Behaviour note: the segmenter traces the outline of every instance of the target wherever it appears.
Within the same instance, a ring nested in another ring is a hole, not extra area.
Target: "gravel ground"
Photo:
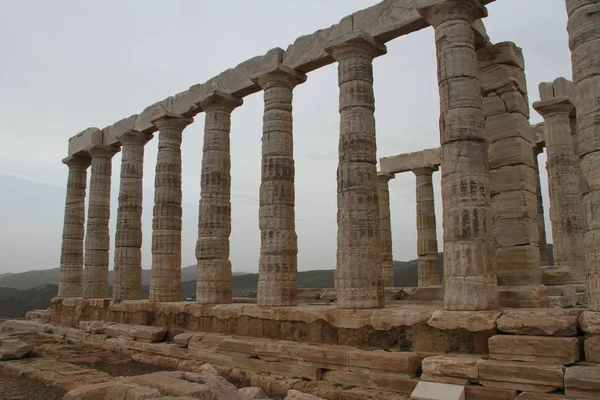
[[[57,388],[45,386],[44,384],[38,381],[12,377],[1,372],[0,373],[0,399],[5,400],[61,400],[66,392]]]

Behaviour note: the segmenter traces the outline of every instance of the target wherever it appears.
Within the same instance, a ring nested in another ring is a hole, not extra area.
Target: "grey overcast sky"
[[[310,0],[298,1],[252,0],[133,0],[113,1],[90,0],[20,1],[0,0],[2,19],[0,26],[0,115],[1,125],[0,168],[0,214],[0,273],[58,267],[67,169],[60,161],[66,155],[68,138],[88,127],[104,127],[124,117],[141,112],[146,106],[208,79],[241,62],[277,46],[284,49],[298,37],[338,22],[344,16],[375,4],[377,0]],[[335,64],[310,73],[307,82],[295,89],[294,124],[296,172],[296,211],[300,270],[335,268],[336,236],[336,186],[337,146],[339,130],[337,72]],[[388,43],[388,54],[375,60],[375,80],[378,158],[439,146],[437,119],[439,111],[433,29],[429,28]],[[531,103],[539,98],[537,84],[560,76],[571,77],[570,55],[567,44],[565,0],[498,0],[488,6],[490,16],[484,21],[493,42],[513,41],[524,50]],[[259,254],[258,199],[260,179],[262,94],[246,97],[244,106],[234,111],[231,136],[233,225],[231,239],[231,257],[234,271],[257,271]],[[194,250],[196,237],[204,119],[201,113],[183,135],[183,182],[184,202],[183,265],[195,264]],[[416,258],[415,177],[407,173],[390,182],[394,251],[396,261]],[[154,172],[157,147],[156,138],[146,146],[144,220],[144,268],[149,268]],[[120,161],[120,154],[113,158],[111,235],[114,239]],[[436,174],[435,183],[439,241],[442,252],[440,174]],[[548,208],[546,177],[542,173],[546,212]],[[542,118],[532,111],[532,123]]]

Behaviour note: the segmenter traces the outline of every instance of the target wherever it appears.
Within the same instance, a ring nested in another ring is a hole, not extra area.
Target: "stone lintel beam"
[[[191,86],[188,90],[175,94],[146,108],[142,112],[123,119],[103,129],[105,136],[104,144],[112,145],[117,142],[116,137],[126,128],[151,133],[157,132],[151,121],[154,115],[162,111],[171,111],[191,118],[202,110],[197,104],[208,92],[218,90],[241,98],[260,91],[260,87],[250,79],[256,72],[282,63],[291,68],[306,73],[333,63],[334,59],[324,49],[325,44],[355,30],[362,30],[380,42],[384,43],[427,27],[428,24],[417,11],[417,7],[434,5],[445,0],[403,0],[391,1],[387,0],[345,17],[338,23],[328,28],[319,30],[309,35],[301,36],[285,50],[278,48],[271,49],[264,55],[255,57],[245,61],[233,68],[227,70],[203,83]],[[473,28],[478,42],[484,43],[486,39],[485,30],[480,22],[474,21]],[[75,154],[83,149],[75,142],[68,155]],[[482,0],[483,5],[496,0]]]
[[[82,153],[86,153],[89,148],[94,146],[103,144],[103,131],[98,128],[92,127],[88,128],[74,136],[69,139],[68,156],[79,155]]]
[[[380,158],[380,169],[385,172],[394,174],[408,172],[421,168],[432,168],[437,170],[441,163],[439,147],[432,149],[427,149],[417,152],[407,153],[389,157]]]

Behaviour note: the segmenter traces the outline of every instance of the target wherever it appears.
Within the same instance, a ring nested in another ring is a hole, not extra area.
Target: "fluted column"
[[[67,165],[69,169],[67,184],[64,219],[60,264],[58,297],[81,297],[83,293],[83,262],[85,211],[85,203],[87,180],[87,170],[92,160],[87,156],[71,156],[64,159],[63,163]]]
[[[583,215],[583,207],[581,195],[579,159],[574,152],[573,140],[570,116],[574,113],[575,108],[571,98],[563,96],[549,98],[544,95],[542,100],[533,104],[534,108],[545,118],[544,126],[546,137],[547,165],[548,179],[551,207],[550,212],[554,245],[554,265],[570,267],[572,283],[580,283],[585,282],[585,253],[582,245],[585,231]],[[544,86],[549,86],[551,94],[553,84],[540,84],[541,94],[545,92]]]
[[[153,219],[152,254],[152,266],[149,299],[156,302],[176,302],[181,300],[181,241],[182,219],[182,179],[181,154],[182,132],[194,120],[174,113],[164,113],[151,121],[159,130],[157,161],[156,165]]]
[[[498,296],[492,214],[490,206],[489,167],[484,131],[484,116],[482,110],[481,87],[472,24],[475,20],[486,16],[487,12],[479,0],[448,0],[433,6],[418,10],[435,29],[436,46],[440,100],[440,120],[441,154],[444,245],[445,309],[450,310],[479,310],[496,309],[499,305]]]
[[[541,189],[540,172],[538,159],[538,155],[543,152],[543,148],[539,146],[534,146],[534,167],[536,178],[537,206],[537,210],[538,214],[537,221],[539,240],[540,262],[542,266],[548,266],[549,264],[547,245],[546,229],[545,222],[543,200]]]
[[[220,92],[212,92],[199,105],[205,113],[205,122],[201,180],[201,197],[199,205],[199,214],[198,237],[196,248],[197,270],[197,278],[196,301],[203,304],[226,304],[232,302],[231,272],[231,263],[229,259],[231,224],[231,181],[230,138],[231,116],[232,111],[243,103],[242,99]]]
[[[378,172],[378,187],[379,209],[380,219],[381,241],[381,264],[382,278],[384,287],[395,287],[393,263],[393,249],[392,242],[391,219],[389,185],[389,181],[394,178],[394,174],[390,174],[385,172]]]
[[[600,0],[566,0],[568,15],[568,21],[569,43],[572,54],[573,79],[576,87],[578,152],[585,189],[583,201],[585,211],[584,215],[586,230],[584,237],[584,247],[588,282],[589,308],[594,311],[600,311],[600,157],[600,101],[600,37]]]
[[[142,291],[142,256],[141,252],[142,240],[143,171],[144,155],[144,146],[152,138],[152,134],[136,131],[128,131],[117,137],[122,146],[122,153],[120,179],[120,187],[118,199],[117,223],[115,239],[114,278],[112,298],[116,300],[134,300],[141,299]]]
[[[416,177],[417,229],[418,269],[418,287],[440,285],[438,261],[438,252],[434,196],[432,174],[437,168],[421,168],[412,171]]]
[[[263,125],[259,223],[261,234],[261,245],[259,265],[259,276],[257,292],[257,305],[262,306],[291,306],[297,304],[297,237],[295,229],[295,168],[293,154],[293,123],[292,110],[293,88],[306,80],[306,75],[281,65],[274,70],[262,72],[252,78],[260,85],[264,92],[264,108]]]
[[[87,222],[85,244],[85,257],[84,284],[83,297],[88,298],[108,298],[108,276],[110,241],[109,227],[110,213],[110,200],[112,165],[112,158],[120,149],[104,145],[96,145],[88,151],[92,158]]]
[[[374,117],[375,102],[373,88],[373,71],[372,62],[375,57],[386,53],[386,47],[362,31],[355,31],[326,44],[325,50],[338,62],[338,68],[340,126],[339,151],[339,161],[337,175],[338,210],[337,217],[338,230],[336,275],[337,289],[337,307],[342,308],[378,308],[384,306],[383,285],[381,270],[380,222],[378,197],[375,118]]]

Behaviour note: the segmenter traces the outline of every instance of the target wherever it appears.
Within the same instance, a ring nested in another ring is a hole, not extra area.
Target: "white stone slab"
[[[464,386],[455,385],[440,383],[420,381],[412,393],[411,400],[465,400],[465,391]]]

